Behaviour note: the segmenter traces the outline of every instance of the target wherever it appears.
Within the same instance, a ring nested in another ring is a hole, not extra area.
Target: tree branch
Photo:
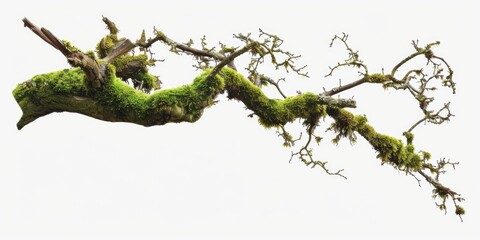
[[[44,28],[39,28],[28,19],[24,17],[23,21],[24,23],[24,27],[28,28],[38,36],[46,42],[61,52],[65,57],[69,57],[71,53],[51,32]]]
[[[343,85],[339,87],[334,88],[328,91],[323,93],[323,95],[328,96],[332,96],[339,93],[347,90],[358,86],[369,81],[367,77],[363,77],[363,78],[345,85]]]
[[[440,209],[446,210],[445,202],[449,197],[455,205],[455,213],[461,217],[466,211],[458,204],[464,200],[458,193],[440,183],[439,176],[445,172],[445,167],[457,165],[443,159],[434,164],[429,163],[430,154],[423,151],[415,152],[412,130],[423,121],[438,124],[448,121],[452,116],[448,102],[437,111],[427,108],[434,98],[426,94],[437,89],[432,84],[437,80],[455,93],[455,83],[452,79],[453,71],[443,58],[435,55],[431,49],[440,42],[431,43],[422,48],[414,41],[415,52],[406,57],[393,67],[391,74],[369,74],[367,66],[347,43],[348,35],[333,37],[331,45],[336,41],[343,43],[349,55],[347,59],[330,68],[329,77],[336,70],[345,66],[359,68],[360,79],[320,94],[304,93],[289,97],[282,92],[278,83],[258,72],[262,63],[269,62],[275,69],[284,68],[287,72],[292,71],[303,77],[309,77],[304,67],[296,67],[296,61],[300,56],[282,49],[283,40],[277,36],[260,30],[260,41],[253,40],[249,35],[238,34],[233,36],[244,43],[243,48],[228,47],[221,43],[221,51],[217,52],[214,47],[207,47],[206,38],[201,39],[201,49],[192,48],[193,41],[183,44],[174,41],[155,29],[155,37],[147,40],[143,31],[141,37],[135,44],[124,38],[117,38],[118,28],[107,17],[102,17],[110,33],[101,40],[96,50],[97,56],[92,52],[84,53],[67,42],[63,42],[45,28],[39,28],[27,19],[23,19],[24,25],[30,29],[39,37],[62,53],[74,68],[36,76],[14,88],[13,95],[24,113],[16,126],[20,129],[39,118],[54,112],[73,112],[110,122],[128,122],[146,126],[162,125],[167,123],[194,122],[201,118],[204,110],[214,104],[219,93],[227,93],[228,98],[240,101],[252,112],[249,116],[257,116],[260,124],[265,127],[278,129],[286,147],[291,147],[302,138],[295,139],[286,131],[285,124],[298,120],[302,121],[308,137],[305,144],[296,152],[292,152],[291,157],[297,156],[306,166],[320,167],[328,174],[344,177],[341,171],[330,171],[326,166],[327,162],[314,159],[310,145],[314,141],[319,143],[323,137],[315,135],[315,128],[329,115],[334,121],[328,129],[337,134],[331,142],[338,143],[343,137],[354,143],[357,139],[356,133],[365,138],[376,151],[381,162],[413,176],[419,181],[417,173],[433,186],[433,198],[440,197],[440,203],[436,203]],[[354,99],[340,99],[331,96],[358,86],[364,83],[382,84],[384,88],[408,91],[418,102],[424,116],[405,133],[406,145],[400,140],[377,132],[368,124],[365,116],[352,114],[344,109],[357,107]],[[156,63],[150,48],[157,40],[171,46],[170,52],[191,54],[198,62],[197,68],[205,70],[191,84],[147,94],[152,90],[160,88],[160,79],[148,73],[148,68]],[[414,58],[424,54],[433,73],[428,73],[422,68],[411,69],[400,79],[395,76],[401,67]],[[251,54],[250,62],[246,68],[249,77],[244,77],[235,69],[234,60],[246,52]],[[260,87],[269,84],[275,86],[284,99],[271,99],[264,94]],[[143,53],[136,55],[128,53],[138,46]],[[123,82],[134,83],[132,87]]]
[[[454,166],[459,163],[453,163],[443,160],[439,161],[436,166],[426,162],[431,158],[429,153],[421,151],[417,154],[412,143],[413,139],[413,134],[409,132],[404,133],[407,140],[407,144],[403,144],[401,140],[376,132],[374,128],[367,123],[367,119],[363,116],[356,116],[344,109],[328,107],[327,112],[336,122],[329,128],[337,133],[337,137],[333,141],[337,143],[342,138],[347,138],[352,142],[356,141],[355,132],[359,134],[372,145],[372,146],[378,153],[377,157],[382,161],[382,165],[386,163],[391,165],[395,168],[405,172],[407,174],[418,172],[428,182],[434,187],[433,192],[433,198],[440,197],[443,201],[436,205],[442,210],[446,210],[446,201],[449,196],[456,208],[455,213],[461,217],[466,211],[457,203],[465,200],[458,193],[445,186],[439,182],[439,175],[445,172],[444,167],[448,165]],[[426,169],[435,174],[435,178],[430,177],[425,171]]]
[[[158,31],[155,29],[156,36],[153,38],[151,38],[146,41],[137,41],[136,45],[141,47],[144,48],[148,48],[152,46],[155,42],[160,41],[166,44],[175,48],[177,48],[185,52],[190,53],[197,56],[209,57],[220,61],[224,59],[225,57],[224,55],[217,52],[200,50],[175,41],[166,36],[163,32]]]
[[[253,47],[254,47],[259,44],[257,42],[253,42],[253,43],[248,44],[240,49],[234,52],[226,57],[219,63],[214,67],[210,74],[210,77],[213,77],[220,72],[221,69],[226,66],[231,62],[237,57],[247,52]]]

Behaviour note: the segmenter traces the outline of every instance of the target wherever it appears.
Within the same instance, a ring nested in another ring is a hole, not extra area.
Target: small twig
[[[414,177],[417,182],[419,187],[421,187],[421,180],[417,178],[418,177],[411,172],[408,172],[409,175],[413,177]]]
[[[280,88],[279,86],[279,82],[283,79],[277,81],[276,83],[273,79],[272,79],[264,75],[261,75],[260,78],[261,81],[265,81],[274,86],[284,99],[287,98],[287,97]]]
[[[226,57],[214,67],[212,71],[210,72],[209,77],[213,77],[220,72],[221,69],[227,65],[237,57],[247,52],[253,47],[254,47],[258,44],[257,42],[253,42],[246,45],[240,49],[234,52]]]
[[[337,35],[334,36],[331,41],[330,46],[331,47],[333,46],[334,42],[339,41],[344,45],[349,55],[347,59],[342,63],[338,63],[333,67],[328,67],[330,68],[330,72],[324,76],[327,77],[332,76],[333,72],[338,69],[342,67],[349,66],[360,68],[363,68],[365,72],[360,72],[359,71],[360,75],[367,76],[368,74],[368,68],[359,57],[358,51],[354,51],[349,45],[347,41],[348,39],[348,35],[344,33],[343,34],[341,38]]]
[[[332,89],[323,93],[323,95],[330,96],[332,96],[339,93],[344,91],[358,86],[369,81],[367,77],[363,77],[363,78],[345,85],[338,87]]]
[[[194,48],[186,44],[179,43],[171,39],[161,32],[154,29],[156,36],[147,40],[145,41],[147,42],[141,42],[137,41],[136,45],[141,47],[144,48],[148,48],[153,44],[158,41],[160,41],[166,44],[175,48],[177,48],[185,52],[190,53],[197,56],[209,57],[220,61],[224,59],[226,57],[222,54],[217,52],[211,51],[207,51]]]
[[[311,164],[311,168],[315,168],[317,166],[321,167],[328,175],[334,175],[339,176],[345,179],[348,179],[341,172],[345,171],[344,170],[344,169],[337,170],[336,172],[331,172],[329,168],[326,166],[328,162],[318,161],[320,160],[314,160],[312,152],[312,151],[313,150],[308,148],[311,142],[314,133],[313,132],[315,128],[315,125],[310,125],[307,129],[308,138],[307,141],[303,147],[297,152],[292,152],[290,160],[291,161],[294,156],[298,156],[298,157],[306,166],[310,166]]]
[[[426,120],[426,117],[423,117],[423,118],[419,120],[408,129],[407,132],[412,132],[418,125]]]

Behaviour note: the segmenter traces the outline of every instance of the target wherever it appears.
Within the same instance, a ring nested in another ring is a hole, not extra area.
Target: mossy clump
[[[104,105],[108,106],[109,110],[115,113],[117,117],[126,121],[139,121],[144,125],[153,125],[164,124],[170,122],[183,122],[181,121],[193,122],[199,119],[203,113],[203,109],[213,104],[216,97],[224,88],[223,79],[218,76],[211,78],[208,77],[208,71],[195,78],[192,84],[170,89],[155,92],[152,94],[146,94],[141,91],[135,89],[115,77],[115,67],[109,64],[110,72],[110,80],[103,90],[96,93],[94,97]]]
[[[66,40],[63,40],[61,41],[63,44],[69,51],[74,52],[83,52],[80,49],[75,46],[70,42]]]
[[[128,71],[134,69],[146,69],[147,66],[153,66],[154,62],[153,61],[149,61],[147,55],[145,54],[134,55],[126,55],[120,56],[113,60],[111,64],[115,66],[117,72],[121,72]],[[134,64],[135,68],[131,68]]]
[[[85,73],[79,68],[72,69],[66,69],[54,72],[39,75],[35,76],[30,80],[24,82],[18,85],[13,91],[13,95],[17,100],[22,98],[27,97],[34,101],[39,98],[45,95],[53,94],[66,95],[81,95],[85,93],[86,89],[84,83]]]
[[[391,80],[386,76],[387,75],[377,73],[375,74],[367,75],[366,77],[368,82],[373,83],[385,83]]]
[[[153,93],[149,101],[151,106],[153,106],[153,114],[161,113],[166,111],[171,112],[175,115],[183,113],[189,122],[198,120],[201,116],[205,108],[213,105],[215,99],[218,94],[223,91],[225,86],[223,78],[219,76],[209,77],[210,70],[207,70],[197,77],[196,77],[191,85],[185,85],[177,88],[164,90]]]
[[[139,88],[143,91],[147,93],[148,93],[153,90],[156,90],[160,88],[160,81],[157,76],[153,75],[146,71],[139,71],[134,74],[131,79],[134,79],[133,84],[135,88]]]
[[[67,69],[45,74],[38,75],[29,80],[18,85],[13,91],[13,96],[21,108],[23,113],[22,117],[17,124],[17,128],[20,129],[29,123],[40,117],[48,114],[52,112],[70,110],[71,106],[75,106],[78,99],[83,97],[87,92],[84,82],[85,76],[84,72],[78,68]],[[90,104],[83,102],[83,105],[78,107],[79,111],[83,111]]]
[[[101,41],[97,44],[96,51],[97,55],[99,58],[103,58],[110,54],[111,52],[114,48],[116,44],[119,40],[116,34],[110,34],[99,40]]]
[[[155,66],[155,61],[147,58],[146,54],[132,55],[128,54],[119,57],[114,60],[111,64],[116,67],[116,73],[118,77],[122,79],[122,81],[127,82],[131,80],[135,89],[140,89],[148,94],[151,90],[156,90],[160,88],[160,82],[157,76],[152,75],[148,71],[148,66]]]
[[[405,137],[407,141],[407,144],[412,144],[414,138],[414,134],[410,132],[404,132],[403,134]]]
[[[109,106],[110,110],[114,112],[121,118],[129,119],[140,118],[144,118],[146,114],[147,106],[146,102],[149,96],[139,91],[134,89],[126,84],[122,82],[117,78],[116,78],[108,82],[104,89],[95,93],[95,98],[100,101],[103,105]]]
[[[431,158],[431,154],[429,152],[423,151],[421,152],[423,159],[428,160],[432,159]]]

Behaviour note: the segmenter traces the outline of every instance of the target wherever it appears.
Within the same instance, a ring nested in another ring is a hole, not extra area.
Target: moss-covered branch
[[[455,214],[461,218],[465,211],[460,204],[464,200],[460,194],[443,185],[439,181],[439,176],[445,172],[445,167],[450,165],[454,167],[459,163],[454,163],[442,159],[435,164],[429,163],[431,157],[430,153],[423,151],[415,152],[413,141],[414,135],[410,132],[403,132],[406,139],[406,145],[400,140],[390,136],[376,132],[374,128],[367,123],[366,117],[362,116],[356,116],[344,109],[333,107],[327,107],[326,111],[329,116],[333,118],[335,122],[332,124],[331,129],[337,133],[336,138],[332,141],[337,142],[342,138],[347,138],[352,142],[356,141],[355,132],[361,135],[378,153],[377,157],[381,160],[382,164],[389,164],[398,169],[418,179],[414,174],[418,173],[422,177],[433,186],[432,195],[433,198],[440,198],[440,202],[435,204],[441,209],[446,212],[447,208],[446,203],[447,199],[451,200],[455,207]],[[426,173],[432,173],[433,177]]]
[[[268,128],[276,128],[286,147],[292,147],[302,137],[295,138],[286,131],[285,125],[298,119],[302,120],[307,136],[306,142],[298,152],[292,152],[292,157],[297,157],[308,166],[322,168],[328,174],[344,177],[342,170],[330,171],[326,166],[327,162],[314,159],[310,146],[312,142],[320,142],[323,137],[315,135],[316,128],[324,118],[331,117],[334,121],[329,129],[337,133],[332,142],[337,143],[342,138],[347,138],[352,142],[357,141],[356,134],[362,136],[377,152],[380,160],[409,175],[422,177],[433,186],[433,198],[440,197],[439,209],[446,210],[446,200],[451,198],[456,208],[455,213],[460,216],[466,213],[459,204],[463,199],[459,194],[439,182],[439,176],[445,172],[445,167],[458,164],[443,159],[434,164],[429,162],[430,154],[424,151],[415,151],[412,130],[423,121],[440,124],[449,120],[452,115],[448,103],[438,110],[430,109],[429,105],[434,99],[426,94],[435,90],[434,82],[439,79],[442,87],[451,88],[455,93],[455,84],[452,79],[453,71],[443,58],[435,55],[431,49],[437,42],[419,48],[418,42],[412,42],[416,51],[395,65],[390,74],[379,73],[369,74],[367,66],[359,57],[358,51],[354,51],[347,43],[348,35],[333,37],[332,44],[338,40],[346,47],[349,57],[331,68],[327,76],[331,76],[339,68],[350,67],[359,68],[360,79],[319,94],[303,93],[288,97],[280,88],[279,81],[275,81],[259,71],[259,66],[267,60],[276,69],[282,68],[303,77],[309,77],[304,67],[296,67],[296,61],[301,56],[282,49],[283,40],[275,35],[260,31],[261,40],[254,40],[249,33],[233,35],[245,45],[240,47],[228,47],[220,43],[221,50],[217,52],[213,47],[207,47],[206,38],[201,38],[201,49],[194,48],[192,40],[184,44],[174,41],[155,29],[155,37],[147,39],[143,31],[140,39],[133,44],[130,40],[116,36],[119,31],[113,22],[104,16],[103,20],[109,29],[109,34],[102,38],[95,51],[83,52],[66,41],[60,41],[50,32],[24,19],[25,26],[64,55],[73,68],[36,76],[16,87],[12,93],[24,113],[16,126],[20,129],[39,118],[54,112],[72,112],[111,122],[127,122],[146,126],[163,125],[169,123],[194,122],[201,118],[204,110],[213,105],[219,94],[226,93],[228,98],[240,101],[258,118],[261,125]],[[341,99],[332,96],[366,83],[381,84],[385,89],[408,90],[418,103],[425,116],[404,133],[406,144],[398,139],[378,132],[368,124],[365,116],[355,116],[344,108],[357,107],[354,99]],[[167,44],[173,53],[192,55],[197,62],[194,66],[204,71],[190,84],[171,89],[161,90],[158,77],[151,75],[147,70],[156,63],[150,48],[157,41]],[[432,73],[427,73],[425,69],[411,69],[401,79],[397,76],[400,69],[417,56],[425,56],[432,67]],[[246,78],[235,69],[234,58],[244,54],[251,54],[251,59],[246,69],[249,74]],[[262,90],[262,86],[274,86],[284,99],[273,99],[266,96]],[[140,48],[140,55],[130,51],[135,48]],[[447,75],[442,73],[447,69]]]
[[[241,101],[259,117],[260,121],[264,126],[271,127],[283,125],[298,118],[308,119],[318,115],[324,115],[325,108],[318,95],[311,93],[306,93],[282,100],[270,99],[257,87],[237,72],[229,68],[223,68],[220,73],[214,77],[208,77],[211,70],[207,70],[193,80],[192,84],[172,89],[162,90],[150,94],[146,94],[133,88],[116,78],[114,65],[108,65],[108,82],[102,90],[89,91],[85,84],[85,75],[81,69],[75,68],[36,76],[30,80],[18,85],[13,94],[23,111],[23,116],[17,125],[19,129],[38,118],[53,112],[73,112],[82,114],[102,120],[114,122],[129,122],[146,126],[161,125],[172,122],[194,122],[200,118],[205,108],[211,106],[219,93],[226,91],[229,97]]]
[[[409,134],[405,134],[407,138],[407,144],[405,145],[401,140],[376,132],[374,128],[367,123],[366,117],[362,116],[356,116],[344,109],[329,107],[327,110],[328,115],[332,117],[335,121],[330,128],[338,134],[334,140],[336,143],[343,137],[347,138],[352,142],[356,141],[355,131],[368,141],[373,148],[378,152],[378,158],[384,163],[392,164],[395,167],[408,172],[420,170],[425,160],[425,157],[415,153],[415,149],[412,143],[413,135]]]

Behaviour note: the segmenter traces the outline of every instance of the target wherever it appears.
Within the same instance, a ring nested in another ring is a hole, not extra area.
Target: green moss
[[[281,105],[283,105],[287,111],[288,109],[287,116],[289,123],[299,117],[301,118],[308,119],[315,115],[325,116],[326,114],[325,110],[325,106],[318,104],[318,95],[311,93],[303,93],[305,94],[298,95],[294,97],[289,97],[281,101]]]
[[[215,77],[209,77],[211,70],[207,70],[193,80],[192,84],[182,86],[177,88],[159,91],[149,95],[134,89],[116,77],[117,70],[113,64],[106,64],[107,81],[103,87],[94,91],[87,92],[84,81],[85,75],[80,68],[63,70],[51,73],[39,75],[19,85],[13,93],[17,101],[21,106],[25,116],[21,126],[53,111],[72,111],[87,114],[104,120],[133,122],[147,126],[165,124],[171,122],[194,122],[200,118],[205,108],[211,106],[218,94],[227,90],[230,98],[241,101],[259,117],[259,122],[266,127],[277,127],[282,126],[297,119],[303,119],[306,126],[316,126],[321,118],[327,114],[333,117],[335,121],[331,128],[337,132],[336,141],[344,137],[349,138],[351,142],[356,140],[355,133],[359,133],[373,146],[382,162],[392,164],[401,169],[418,170],[422,165],[422,159],[429,157],[425,152],[421,157],[415,153],[415,149],[412,143],[413,135],[406,132],[407,144],[405,145],[398,139],[378,133],[367,123],[367,119],[363,116],[356,116],[343,109],[328,107],[318,104],[318,95],[311,93],[306,93],[284,99],[270,99],[256,86],[233,69],[225,68]],[[154,84],[155,78],[145,72],[137,72],[135,77],[144,81],[149,89],[148,84]],[[89,100],[76,101],[74,97],[81,97]]]
[[[338,133],[337,138],[342,137],[347,137],[355,131],[365,138],[378,153],[377,157],[384,163],[392,164],[400,169],[404,169],[407,171],[417,171],[422,167],[423,161],[419,154],[413,152],[416,150],[412,144],[413,134],[409,133],[404,134],[407,138],[407,143],[405,146],[401,140],[382,134],[376,132],[374,128],[367,124],[367,119],[362,116],[355,116],[346,110],[337,108],[329,107],[326,112],[335,120],[335,124],[332,129]]]
[[[38,100],[37,108],[42,108],[46,111],[52,111],[56,105],[55,111],[65,111],[80,112],[103,120],[132,122],[148,126],[182,121],[193,122],[200,118],[205,108],[213,104],[217,95],[226,90],[228,91],[229,97],[241,101],[259,117],[260,123],[266,127],[277,127],[301,118],[307,126],[315,126],[321,117],[326,116],[326,107],[318,104],[318,96],[312,93],[302,94],[282,100],[270,99],[257,87],[233,69],[225,68],[215,77],[209,77],[211,70],[207,70],[193,80],[192,84],[182,86],[177,88],[159,91],[149,95],[134,89],[120,80],[116,75],[118,71],[114,65],[106,64],[107,81],[102,87],[93,91],[87,91],[84,82],[85,74],[79,69],[74,69],[36,76],[31,80],[20,85],[14,90],[14,94],[19,102],[23,101],[22,96],[28,95],[28,102]],[[87,110],[74,101],[67,107],[68,100],[59,100],[55,96],[62,94],[78,96],[97,103],[91,110]],[[135,72],[135,78],[143,80],[148,88],[154,87],[156,78],[146,72]],[[57,102],[52,103],[49,99]]]
[[[13,95],[23,112],[23,114],[17,125],[18,129],[20,129],[27,124],[40,117],[55,111],[64,111],[70,107],[68,106],[74,106],[79,103],[74,101],[79,97],[84,96],[86,92],[84,81],[85,76],[82,70],[78,68],[67,69],[45,74],[38,75],[27,81],[18,85],[13,91]],[[84,102],[81,106],[78,107],[79,110],[85,110],[84,106],[90,106]]]
[[[203,113],[203,109],[212,105],[217,95],[223,90],[224,86],[223,78],[217,76],[214,78],[208,78],[209,71],[207,71],[195,78],[191,85],[186,85],[176,88],[159,91],[152,94],[149,100],[149,105],[152,106],[153,114],[162,115],[162,113],[167,113],[171,119],[169,121],[195,121],[199,119]]]
[[[412,144],[414,138],[414,134],[410,132],[405,132],[402,134],[406,137],[407,143],[408,144]]]
[[[117,35],[115,34],[110,34],[101,39],[101,41],[97,44],[96,51],[97,54],[99,58],[103,58],[107,56],[113,49],[113,48],[118,41]]]
[[[90,51],[85,52],[85,54],[93,59],[97,59],[97,58],[94,52],[90,50]]]
[[[119,32],[119,30],[116,26],[114,22],[110,21],[108,18],[104,17],[102,18],[104,19],[102,19],[107,26],[107,27],[109,30],[111,34],[115,34]]]
[[[194,80],[191,85],[185,85],[177,88],[159,91],[149,95],[134,89],[117,78],[113,77],[105,87],[104,90],[96,93],[95,98],[103,105],[108,106],[109,111],[114,112],[116,116],[124,120],[139,121],[146,125],[164,124],[168,122],[178,122],[185,121],[192,122],[198,120],[203,113],[203,109],[213,104],[215,98],[224,88],[223,80],[220,76],[213,79],[207,78],[209,72],[205,72]],[[115,68],[109,64],[112,73],[115,73]]]
[[[148,93],[149,92],[152,90],[155,90],[160,88],[160,82],[157,76],[152,75],[147,72],[143,71],[138,71],[140,72],[136,72],[133,76],[133,80],[134,79],[141,83],[143,91]]]
[[[45,74],[38,75],[34,77],[30,80],[20,84],[13,90],[13,94],[17,100],[18,99],[28,96],[30,96],[34,99],[40,97],[36,95],[42,95],[54,93],[57,94],[79,94],[83,93],[87,90],[84,85],[84,79],[85,75],[82,70],[78,68],[72,69],[67,69]]]
[[[148,93],[149,92],[160,88],[160,82],[157,76],[149,74],[147,66],[154,66],[154,60],[149,60],[145,54],[135,55],[136,56],[128,55],[124,55],[119,57],[115,59],[112,63],[116,68],[116,72],[118,77],[120,77],[123,81],[127,82],[127,80],[132,79],[134,87]]]
[[[431,158],[431,154],[429,152],[423,151],[422,150],[422,155],[423,159],[428,160],[432,159]]]
[[[62,40],[61,42],[63,43],[66,48],[72,52],[83,52],[78,48],[76,47],[68,41],[66,40]]]
[[[138,69],[142,69],[146,70],[146,66],[151,66],[155,64],[147,59],[149,58],[144,54],[140,54],[135,56],[129,55],[124,55],[116,58],[112,63],[115,67],[116,67],[117,71],[121,72],[127,70],[129,64],[133,64],[131,63],[134,62],[139,65]]]
[[[372,74],[367,76],[367,78],[368,82],[373,83],[384,83],[389,81],[388,77],[386,75],[380,74],[376,73],[378,74]]]
[[[261,89],[246,79],[240,74],[234,70],[229,68],[225,68],[221,71],[221,75],[225,80],[225,85],[228,90],[229,98],[234,98],[243,102],[247,108],[253,111],[259,118],[260,124],[267,128],[281,126],[298,118],[302,118],[310,122],[317,122],[320,117],[326,115],[325,111],[325,107],[318,104],[318,96],[312,93],[307,93],[299,95],[282,100],[271,99],[266,96]]]
[[[109,106],[110,110],[117,113],[120,117],[128,119],[137,118],[141,118],[145,117],[147,108],[146,102],[148,98],[148,96],[139,91],[136,90],[126,84],[115,78],[108,83],[103,90],[96,93],[95,98],[100,101],[103,105]]]

